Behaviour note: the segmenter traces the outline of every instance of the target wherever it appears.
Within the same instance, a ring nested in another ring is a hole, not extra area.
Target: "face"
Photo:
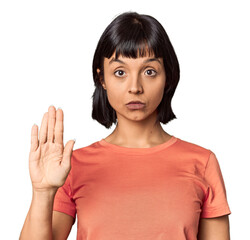
[[[156,110],[162,99],[166,82],[166,78],[164,66],[162,58],[154,58],[154,56],[149,56],[136,58],[136,59],[119,56],[118,60],[115,59],[115,53],[109,58],[104,58],[104,81],[102,81],[102,85],[107,92],[107,96],[110,104],[116,112],[118,120],[122,118],[125,118],[138,121],[143,120],[153,114],[156,116]],[[132,109],[125,105],[131,101],[140,101],[144,103],[143,107],[139,109]],[[100,72],[98,68],[97,72]]]

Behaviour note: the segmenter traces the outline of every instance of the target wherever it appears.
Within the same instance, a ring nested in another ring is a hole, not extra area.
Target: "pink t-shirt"
[[[64,185],[58,189],[54,202],[54,210],[63,212],[77,218],[77,239],[86,240],[159,240],[178,239],[178,240],[197,239],[199,219],[216,217],[224,215],[231,214],[227,200],[224,182],[218,161],[214,153],[210,150],[172,136],[167,142],[150,148],[131,148],[123,147],[109,143],[102,139],[88,146],[74,150],[71,159],[71,170]]]

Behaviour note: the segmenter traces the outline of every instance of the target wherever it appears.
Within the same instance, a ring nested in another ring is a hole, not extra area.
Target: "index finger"
[[[61,108],[58,108],[56,111],[56,115],[55,132],[55,143],[63,144],[63,134],[64,128],[63,123],[64,117],[63,112]]]

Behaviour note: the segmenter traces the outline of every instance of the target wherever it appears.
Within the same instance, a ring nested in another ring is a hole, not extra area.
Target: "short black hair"
[[[102,79],[104,79],[104,57],[109,58],[116,52],[115,58],[119,58],[120,54],[124,57],[134,58],[146,56],[148,52],[150,56],[152,52],[156,58],[162,57],[166,74],[166,84],[162,100],[157,109],[157,120],[164,124],[176,118],[176,117],[171,108],[171,101],[180,78],[180,72],[178,60],[173,47],[165,30],[161,24],[156,19],[151,16],[129,11],[118,15],[106,28],[100,38],[94,54],[92,66],[93,78],[95,86],[94,92],[92,96],[93,100],[92,111],[92,118],[108,128],[117,123],[117,119],[116,112],[109,103],[106,92],[101,83]],[[100,69],[100,74],[96,73],[98,68]]]

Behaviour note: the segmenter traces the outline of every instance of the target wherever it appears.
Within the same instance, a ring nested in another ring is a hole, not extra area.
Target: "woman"
[[[35,124],[32,128],[29,166],[33,189],[32,202],[19,239],[66,239],[77,216],[78,220],[77,239],[99,240],[152,239],[156,240],[171,239],[200,239],[205,240],[214,239],[221,240],[229,239],[229,224],[228,215],[231,213],[227,202],[225,186],[218,161],[212,151],[192,143],[187,142],[165,132],[160,123],[166,124],[176,117],[171,109],[171,101],[179,80],[179,64],[171,43],[162,25],[153,17],[132,12],[125,12],[114,19],[105,30],[98,43],[93,60],[93,75],[95,86],[93,97],[93,106],[92,117],[108,129],[113,123],[117,126],[110,135],[88,146],[73,151],[74,140],[68,141],[64,149],[63,142],[63,111],[52,106],[44,114],[38,138],[38,128]]]

